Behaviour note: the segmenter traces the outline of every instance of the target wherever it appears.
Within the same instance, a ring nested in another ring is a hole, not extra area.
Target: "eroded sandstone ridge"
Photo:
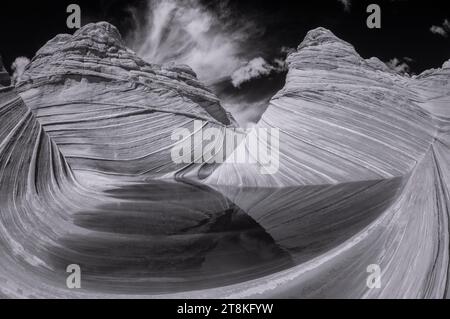
[[[280,171],[274,176],[267,176],[267,183],[285,186],[292,185],[317,185],[390,178],[407,174],[425,154],[434,138],[436,129],[432,114],[422,106],[429,104],[428,99],[418,88],[431,77],[436,76],[434,72],[420,81],[396,74],[376,58],[366,60],[360,57],[351,45],[339,39],[326,29],[320,28],[309,32],[296,51],[287,58],[289,69],[285,87],[273,97],[268,108],[258,124],[263,127],[280,127]],[[237,169],[225,165],[210,178],[220,184],[231,184],[242,183],[246,185],[261,184],[260,174],[255,174],[256,168],[246,170]],[[442,84],[435,80],[436,86],[430,85],[431,89],[442,94],[449,83],[441,79]]]
[[[175,141],[171,141],[171,134],[176,127],[186,127],[192,130],[192,123],[195,119],[204,121],[206,127],[223,127],[232,124],[232,119],[221,106],[217,98],[202,84],[198,81],[194,72],[187,66],[171,64],[162,66],[146,63],[133,52],[124,46],[121,36],[115,27],[107,23],[88,24],[73,35],[58,35],[39,50],[16,87],[21,96],[51,137],[57,143],[73,169],[114,174],[135,175],[164,175],[183,168],[179,165],[174,165],[169,153]]]
[[[271,101],[258,126],[280,128],[280,169],[275,175],[261,175],[256,165],[226,163],[215,168],[207,178],[200,181],[194,177],[181,183],[173,181],[173,175],[186,169],[170,160],[171,132],[175,127],[189,127],[196,118],[204,120],[206,126],[224,128],[234,123],[214,95],[198,81],[189,67],[172,65],[160,66],[145,63],[123,45],[116,29],[107,23],[89,24],[74,34],[57,36],[39,51],[15,88],[9,86],[7,76],[0,64],[0,259],[0,297],[294,297],[384,297],[437,298],[448,297],[450,177],[450,64],[414,77],[398,75],[376,58],[362,59],[353,47],[322,28],[312,30],[288,60],[289,70],[285,86]],[[66,285],[66,266],[79,263],[82,270],[82,289],[69,290]],[[377,289],[368,289],[368,265],[378,265],[381,270],[381,286]]]
[[[274,175],[257,175],[258,167],[244,164],[226,164],[217,169],[208,179],[209,184],[220,190],[264,227],[277,243],[298,259],[300,265],[288,271],[266,278],[264,282],[244,287],[235,296],[253,296],[256,292],[263,296],[279,296],[292,297],[299,294],[304,297],[385,297],[436,298],[447,297],[449,264],[450,146],[450,62],[445,63],[442,68],[427,71],[416,77],[398,75],[375,57],[367,60],[360,57],[351,45],[339,39],[326,29],[319,28],[309,32],[296,51],[288,57],[289,70],[285,86],[271,101],[259,124],[263,127],[276,127],[280,129],[280,170]],[[379,265],[383,272],[383,283],[380,289],[369,290],[366,285],[367,267],[372,264]]]

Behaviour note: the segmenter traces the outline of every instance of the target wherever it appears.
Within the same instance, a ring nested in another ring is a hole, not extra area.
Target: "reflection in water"
[[[254,188],[218,187],[214,190],[206,187],[174,182],[153,181],[140,184],[127,184],[107,190],[99,203],[91,210],[80,211],[73,214],[74,223],[82,229],[80,233],[68,235],[60,239],[60,246],[51,249],[53,265],[63,273],[68,264],[80,264],[83,275],[83,289],[122,293],[165,293],[221,286],[253,279],[288,268],[321,254],[345,241],[376,219],[391,202],[402,185],[402,178],[388,180],[332,185],[272,189],[268,188]]]
[[[150,183],[126,185],[106,191],[102,202],[89,211],[76,212],[73,216],[75,224],[90,232],[63,237],[60,241],[61,247],[53,248],[52,262],[62,273],[68,264],[77,264],[81,266],[83,277],[83,289],[89,289],[121,293],[163,293],[212,287],[234,283],[256,278],[293,266],[291,256],[276,245],[271,237],[250,217],[219,193],[209,188],[172,182],[155,181]]]
[[[279,246],[290,253],[297,264],[311,259],[337,246],[357,233],[376,219],[386,208],[390,206],[403,186],[404,178],[395,178],[386,180],[364,181],[331,185],[304,186],[281,188],[254,188],[216,187],[219,191],[231,200],[263,227]]]

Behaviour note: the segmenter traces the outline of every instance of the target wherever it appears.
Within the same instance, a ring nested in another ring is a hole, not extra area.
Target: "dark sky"
[[[267,17],[268,37],[276,39],[288,46],[297,46],[308,30],[320,26],[328,28],[341,38],[355,46],[356,50],[365,58],[375,56],[385,61],[395,57],[401,58],[407,56],[413,58],[416,62],[411,64],[413,71],[420,72],[431,67],[437,67],[450,58],[450,38],[445,38],[431,33],[429,29],[433,25],[441,25],[445,18],[450,19],[450,1],[417,1],[395,0],[380,1],[372,0],[368,1],[352,0],[350,12],[346,12],[338,1],[322,1],[263,1],[262,11]],[[372,3],[380,4],[382,16],[382,29],[369,29],[366,25],[366,7]],[[251,6],[262,1],[249,1],[246,6]],[[291,2],[291,7],[285,4]]]
[[[359,53],[364,57],[376,56],[385,61],[395,57],[409,57],[415,60],[411,65],[413,72],[418,73],[428,68],[440,66],[444,61],[450,58],[450,37],[447,38],[432,34],[429,30],[432,25],[441,25],[445,18],[450,19],[450,5],[448,0],[438,1],[409,1],[403,0],[367,1],[353,0],[350,11],[346,12],[338,0],[291,1],[281,0],[241,0],[237,1],[229,1],[229,5],[237,15],[254,19],[266,29],[260,41],[264,41],[268,49],[283,46],[295,47],[299,44],[308,30],[318,26],[328,27],[338,36],[354,45]],[[129,8],[144,8],[147,1],[101,0],[77,1],[72,0],[38,1],[18,1],[2,0],[0,15],[0,52],[8,68],[15,57],[22,55],[30,57],[48,40],[59,33],[72,33],[66,27],[65,23],[67,16],[65,9],[69,3],[77,3],[82,7],[83,23],[100,20],[108,21],[118,26],[121,32],[125,33],[131,29]],[[365,24],[367,15],[366,8],[369,3],[378,3],[382,10],[382,28],[378,30],[369,30]],[[202,1],[210,5],[215,1]]]

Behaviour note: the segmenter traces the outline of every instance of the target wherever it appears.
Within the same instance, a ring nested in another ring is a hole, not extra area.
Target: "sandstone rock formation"
[[[189,67],[180,65],[149,65],[124,46],[119,33],[115,27],[107,23],[88,24],[73,35],[58,35],[39,50],[16,87],[21,96],[51,137],[57,143],[73,169],[87,171],[129,176],[164,175],[182,169],[181,165],[175,165],[170,157],[170,151],[175,141],[171,141],[171,134],[176,127],[192,128],[192,123],[195,119],[205,121],[205,127],[224,127],[232,124],[232,119],[221,106],[217,98],[203,85],[197,80],[195,74]]]
[[[411,170],[427,151],[432,141],[436,130],[431,114],[421,106],[425,102],[420,94],[409,85],[412,80],[393,73],[381,62],[375,59],[365,60],[359,56],[351,45],[335,37],[330,31],[320,28],[309,32],[297,51],[289,56],[287,60],[289,68],[285,86],[271,101],[259,124],[262,127],[280,127],[280,168],[277,174],[267,177],[267,184],[285,186],[333,184],[347,182],[391,178],[403,175]],[[209,179],[219,184],[228,184],[261,185],[260,174],[254,173],[256,168],[242,169],[225,165]]]
[[[77,109],[52,104],[61,92],[66,93],[85,77],[81,74],[74,83],[66,69],[60,74],[28,78],[28,84],[20,83],[19,88],[29,87],[23,95],[32,96],[42,103],[32,111],[23,101],[13,87],[0,87],[0,188],[1,192],[0,203],[0,298],[131,297],[139,297],[218,286],[270,273],[268,269],[283,269],[278,266],[267,268],[260,266],[282,260],[290,264],[290,257],[276,246],[264,230],[222,195],[206,187],[177,183],[173,180],[143,181],[141,175],[124,178],[128,172],[117,165],[97,176],[75,173],[70,164],[81,170],[85,168],[68,161],[60,149],[71,150],[57,135],[67,133],[64,129],[65,125],[77,134],[76,124],[80,125],[83,137],[95,142],[98,137],[96,125],[89,128],[81,121],[64,121],[58,124],[63,132],[52,130],[52,124],[69,114],[77,118]],[[172,75],[165,70],[165,74],[179,80],[188,77],[191,84],[175,88],[181,97],[184,89],[194,96],[181,103],[175,98],[170,103],[170,97],[177,96],[166,87],[174,84],[161,75],[162,85],[152,79],[154,94],[150,88],[143,88],[141,94],[147,91],[149,104],[157,94],[164,95],[167,108],[160,117],[145,109],[147,131],[129,132],[141,137],[145,132],[149,138],[161,138],[156,143],[163,145],[169,141],[158,129],[165,133],[170,130],[159,120],[167,113],[176,118],[171,124],[186,122],[203,115],[218,126],[225,126],[200,107],[217,109],[222,121],[228,121],[226,114],[217,104],[193,104],[192,99],[202,103],[208,92],[194,80],[194,74],[177,76],[177,72],[190,72],[188,68],[172,66]],[[70,290],[66,284],[66,267],[72,264],[78,264],[83,271],[82,290]],[[120,116],[106,116],[114,112],[114,108],[103,118],[109,121],[109,135],[114,136],[119,125],[113,120],[122,117],[131,121],[129,127],[140,128],[127,114],[126,104]],[[92,32],[85,40],[96,39],[97,35],[116,30],[109,25],[102,23],[85,27],[77,35]],[[90,104],[81,104],[88,114],[91,106],[95,115],[101,102],[94,102],[88,82],[79,99],[91,100]],[[47,81],[63,81],[65,88],[50,87]],[[147,156],[144,166],[153,166],[155,157]],[[29,71],[35,72],[40,60],[36,58]],[[217,256],[234,261],[223,266]],[[100,157],[105,149],[92,148]],[[253,259],[244,261],[247,253],[252,252]],[[125,138],[125,147],[136,148]],[[103,81],[100,77],[93,82],[94,87]],[[47,107],[63,114],[48,113]],[[92,123],[85,113],[84,122]],[[76,65],[79,70],[86,71],[81,65]],[[195,96],[197,90],[205,95]],[[53,116],[54,122],[44,120]],[[112,150],[120,145],[110,144]],[[67,96],[61,95],[59,99],[64,101]],[[140,86],[130,81],[129,86]],[[263,246],[259,247],[254,243],[259,241]],[[70,78],[66,81],[57,76]],[[112,106],[105,104],[104,109]]]
[[[263,127],[278,127],[280,131],[280,170],[274,175],[258,175],[258,165],[228,163],[218,168],[207,180],[262,225],[281,247],[288,250],[300,264],[288,271],[267,277],[264,281],[233,290],[235,296],[253,296],[316,297],[381,297],[438,298],[447,297],[449,257],[448,253],[449,241],[448,223],[450,199],[450,103],[450,66],[448,61],[441,69],[427,71],[416,77],[402,76],[390,70],[376,58],[365,60],[359,56],[351,45],[339,39],[326,29],[321,28],[310,31],[295,53],[288,58],[289,71],[285,86],[272,100],[259,125]],[[379,289],[368,290],[365,282],[367,265],[377,264],[382,268],[384,285]]]
[[[0,297],[121,297],[346,297],[363,298],[384,297],[437,298],[448,297],[450,178],[450,63],[415,77],[396,74],[376,58],[362,59],[353,47],[322,28],[312,30],[288,60],[289,70],[285,86],[272,100],[258,126],[280,128],[280,169],[275,175],[261,175],[257,165],[225,163],[221,166],[200,170],[202,179],[194,174],[184,174],[188,167],[174,164],[170,159],[171,133],[175,127],[190,127],[194,119],[203,119],[206,127],[227,128],[234,122],[210,91],[197,81],[191,69],[185,66],[147,64],[124,46],[116,29],[106,22],[86,26],[74,34],[57,36],[40,50],[14,89],[4,80],[0,92]],[[83,270],[82,289],[71,290],[66,287],[67,264],[79,264]],[[367,267],[374,264],[382,268],[381,288],[367,288]],[[172,180],[175,173],[184,183]]]

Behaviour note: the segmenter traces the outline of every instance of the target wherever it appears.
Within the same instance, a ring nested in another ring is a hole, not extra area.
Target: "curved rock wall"
[[[232,119],[221,106],[217,98],[196,79],[196,75],[189,67],[171,64],[162,66],[148,64],[138,57],[122,43],[121,36],[115,27],[107,23],[98,23],[85,26],[73,35],[58,35],[39,50],[16,87],[21,96],[51,137],[57,143],[73,169],[115,175],[150,176],[170,174],[187,166],[174,164],[170,156],[171,147],[176,143],[170,139],[175,128],[185,127],[193,131],[193,120],[203,121],[205,128],[212,127],[223,128],[232,124]]]
[[[12,87],[0,87],[0,248],[0,298],[97,298],[156,297],[160,294],[219,286],[261,276],[268,272],[260,266],[280,258],[289,261],[289,256],[278,248],[264,230],[222,195],[205,187],[178,183],[171,180],[143,181],[139,178],[123,180],[116,176],[105,175],[95,181],[74,173],[56,144]],[[72,290],[66,285],[68,265],[80,265],[82,273],[82,288]],[[258,257],[243,264],[240,260],[250,250]],[[217,253],[231,263],[217,263]],[[253,241],[262,241],[264,245],[261,249],[253,245]],[[217,246],[226,246],[218,251]]]
[[[448,62],[440,69],[430,70],[416,77],[398,75],[375,57],[364,61],[351,45],[339,39],[326,29],[320,28],[309,32],[297,51],[288,57],[289,71],[285,86],[271,101],[258,126],[267,128],[275,127],[280,129],[280,169],[274,175],[262,175],[259,171],[260,165],[227,163],[219,168],[207,179],[207,183],[225,194],[266,229],[278,244],[290,253],[301,265],[256,282],[228,290],[232,297],[334,297],[439,298],[448,297],[449,238],[450,186],[449,182],[450,134],[450,66]],[[372,264],[380,265],[383,284],[380,289],[368,290],[365,279],[368,275],[366,268]]]
[[[423,102],[419,93],[408,85],[411,80],[396,74],[391,71],[380,61],[375,58],[365,60],[359,56],[351,45],[339,39],[326,29],[320,28],[309,32],[296,51],[287,58],[289,69],[285,87],[273,97],[267,110],[258,124],[259,127],[280,128],[280,167],[278,172],[272,176],[261,177],[256,171],[256,167],[235,167],[235,165],[224,165],[211,176],[209,180],[212,184],[227,185],[249,185],[254,186],[263,184],[286,186],[332,184],[347,182],[382,179],[402,176],[410,172],[421,159],[429,148],[436,130],[429,112],[420,106]]]

